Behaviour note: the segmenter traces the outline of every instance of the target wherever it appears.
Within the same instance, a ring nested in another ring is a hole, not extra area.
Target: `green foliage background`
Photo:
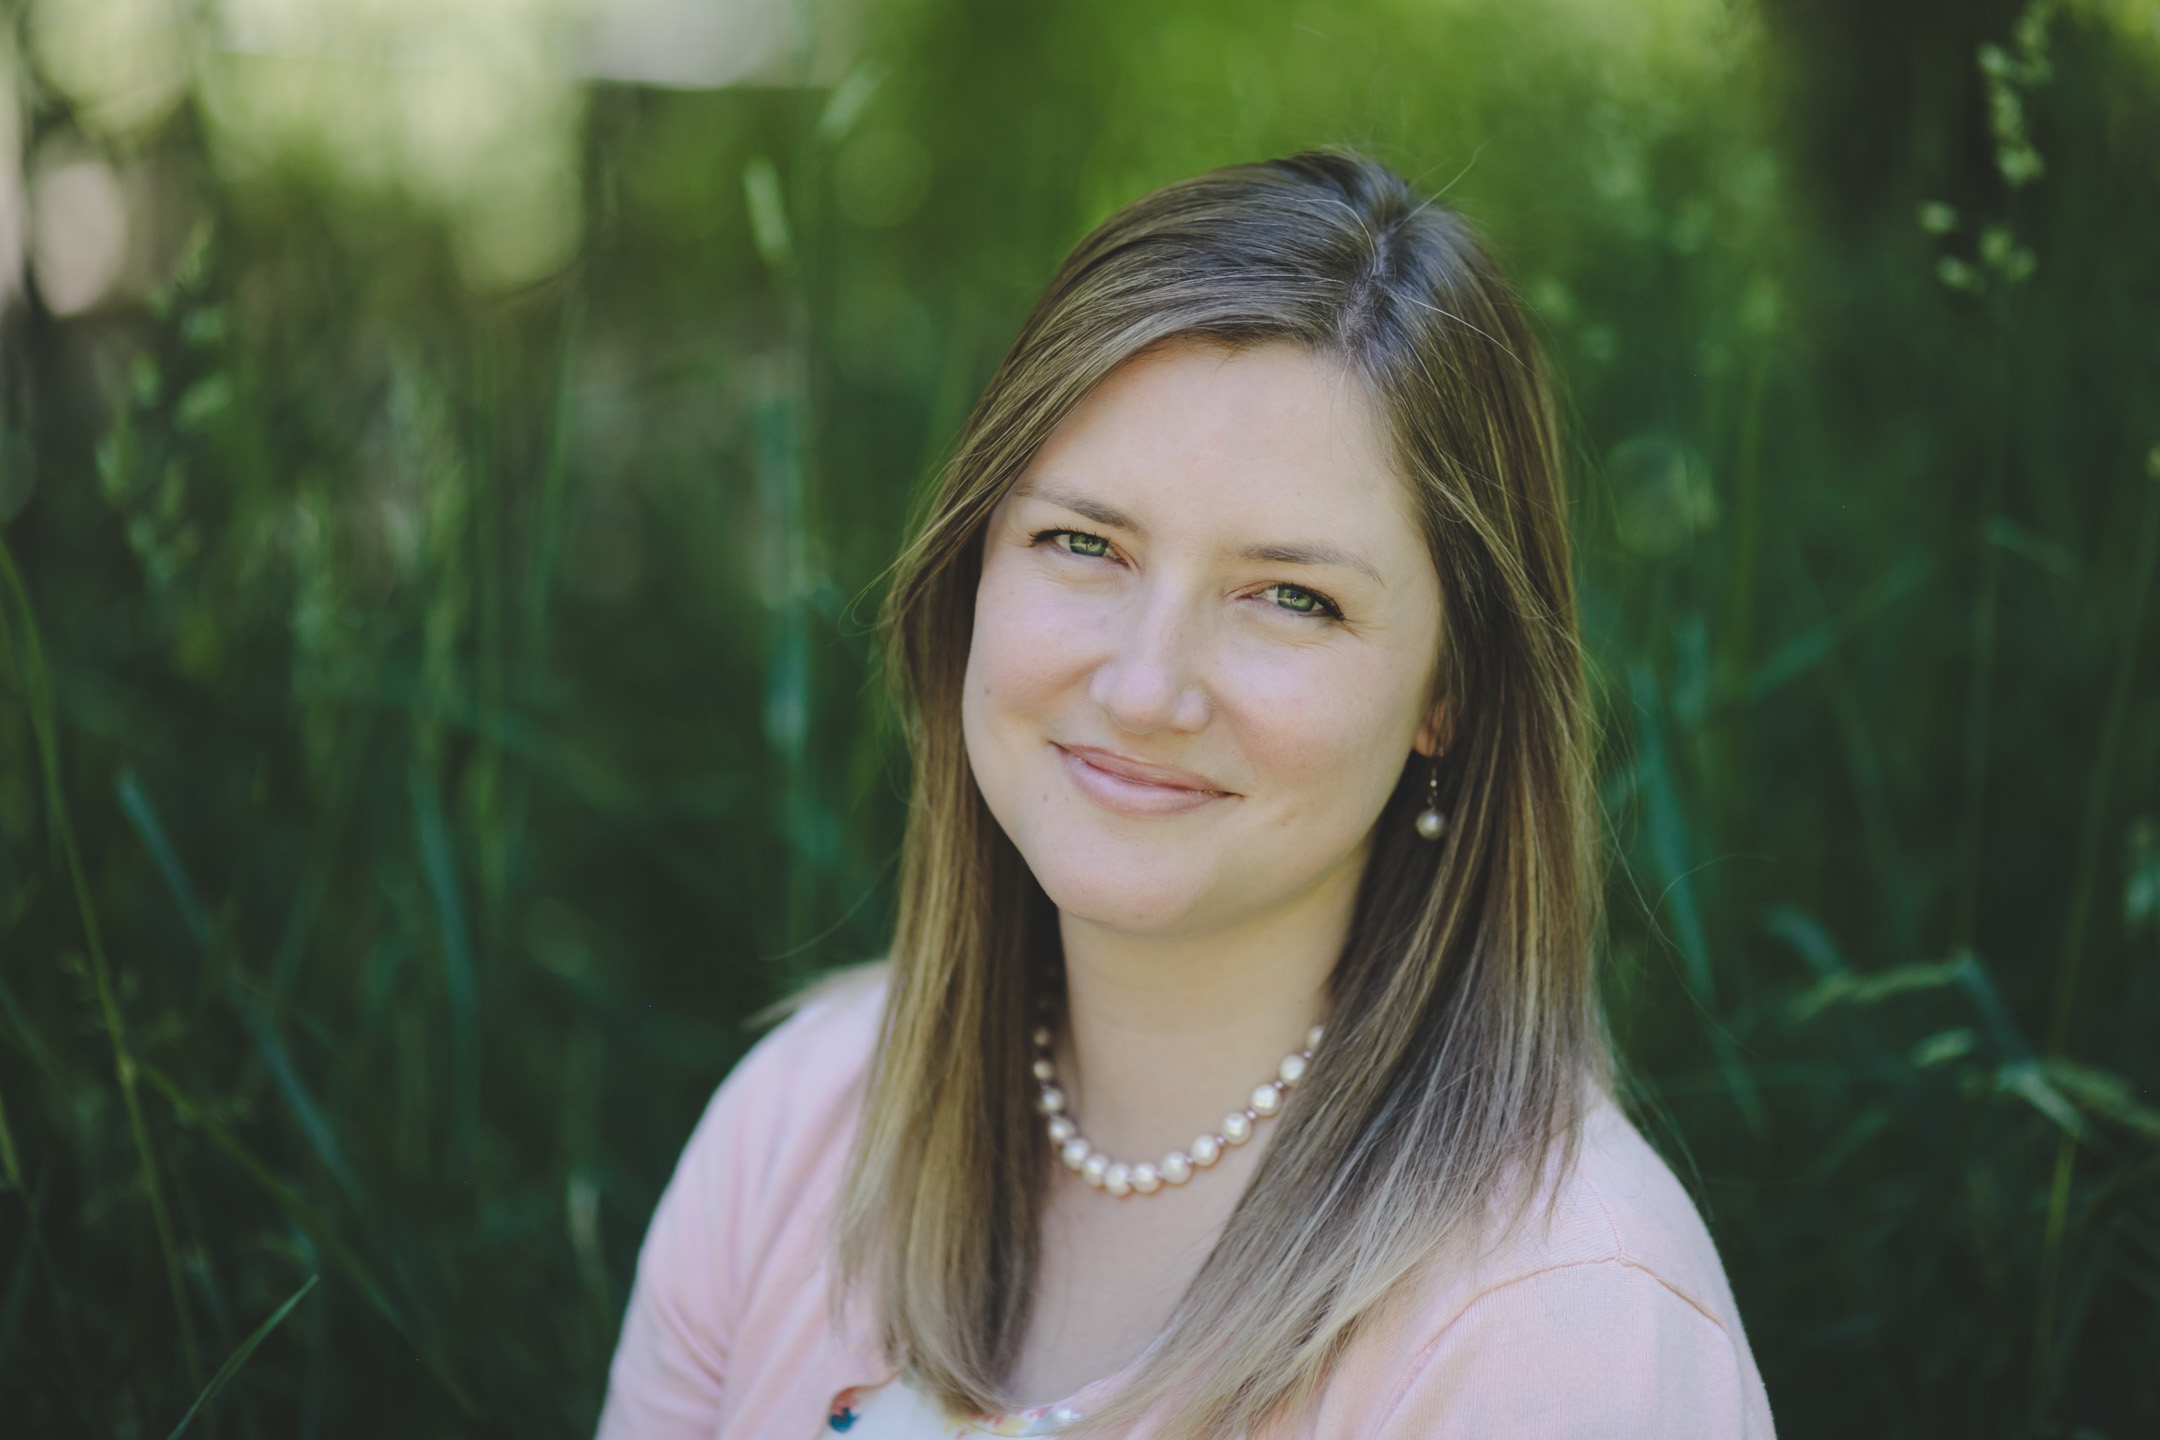
[[[115,139],[41,65],[36,13],[8,8],[29,141],[154,167],[186,217],[143,292],[62,319],[31,285],[0,321],[0,1421],[8,1435],[163,1435],[310,1276],[322,1277],[191,1422],[224,1435],[571,1435],[590,1430],[643,1223],[695,1116],[771,1001],[820,970],[880,950],[905,783],[873,680],[867,616],[922,481],[1061,251],[1118,202],[1202,167],[1330,142],[1378,153],[1476,218],[1537,311],[1567,392],[1612,849],[1609,996],[1641,1117],[1703,1204],[1786,1435],[2125,1436],[2160,1434],[2160,625],[2160,9],[2148,0],[1333,0],[884,1],[840,24],[797,10],[805,80],[690,91],[599,81],[574,91],[580,238],[567,266],[516,290],[475,283],[440,207],[309,159],[236,167],[216,140],[212,23],[170,115]]]

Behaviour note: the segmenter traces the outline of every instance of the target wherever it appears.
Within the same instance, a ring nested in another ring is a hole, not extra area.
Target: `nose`
[[[1134,623],[1090,678],[1090,695],[1120,730],[1137,735],[1166,731],[1192,733],[1204,729],[1212,717],[1212,700],[1202,677],[1203,641],[1197,621],[1175,596],[1161,595],[1138,607]]]

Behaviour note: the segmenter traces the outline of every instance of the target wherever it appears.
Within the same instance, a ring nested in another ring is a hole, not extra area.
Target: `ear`
[[[1435,701],[1417,731],[1412,745],[1418,754],[1428,757],[1443,754],[1455,744],[1455,707],[1451,696],[1444,695]]]

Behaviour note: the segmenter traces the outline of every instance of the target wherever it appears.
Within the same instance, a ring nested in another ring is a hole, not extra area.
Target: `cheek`
[[[1270,777],[1282,804],[1273,808],[1278,824],[1304,823],[1321,813],[1341,811],[1361,828],[1394,786],[1409,755],[1418,719],[1416,700],[1401,686],[1399,664],[1384,657],[1303,652],[1291,655],[1258,655],[1236,668],[1235,705],[1247,758],[1257,772]]]
[[[1090,667],[1085,621],[1054,592],[1032,585],[993,562],[986,570],[978,592],[965,676],[962,717],[964,739],[976,780],[995,811],[1007,809],[1030,779],[1030,769],[1056,716],[1068,711],[1076,695],[1084,698]]]
[[[1032,713],[1070,687],[1076,667],[1073,627],[1063,623],[1037,587],[1006,583],[992,570],[979,589],[968,660],[966,706],[981,718],[1018,716]]]

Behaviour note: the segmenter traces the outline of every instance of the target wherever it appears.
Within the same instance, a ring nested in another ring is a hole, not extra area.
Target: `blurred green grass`
[[[0,321],[0,1403],[9,1435],[163,1435],[311,1275],[321,1277],[192,1420],[202,1434],[578,1434],[590,1429],[643,1221],[699,1108],[778,994],[881,946],[905,780],[872,676],[868,617],[913,495],[1061,251],[1118,202],[1199,168],[1320,143],[1358,144],[1446,194],[1490,234],[1543,324],[1567,394],[1614,866],[1608,983],[1634,1104],[1710,1218],[1785,1434],[2136,1436],[2160,1431],[2160,645],[2152,589],[2160,529],[2160,11],[2146,0],[2051,5],[1378,0],[1045,7],[914,0],[846,14],[790,11],[804,59],[718,89],[598,81],[502,91],[575,141],[571,217],[506,232],[485,187],[379,183],[353,167],[371,112],[323,109],[306,145],[252,150],[234,76],[289,63],[199,36],[155,112],[86,90],[44,13],[8,8],[31,180],[88,159],[119,177],[142,251],[104,299],[60,315],[50,268]]]

